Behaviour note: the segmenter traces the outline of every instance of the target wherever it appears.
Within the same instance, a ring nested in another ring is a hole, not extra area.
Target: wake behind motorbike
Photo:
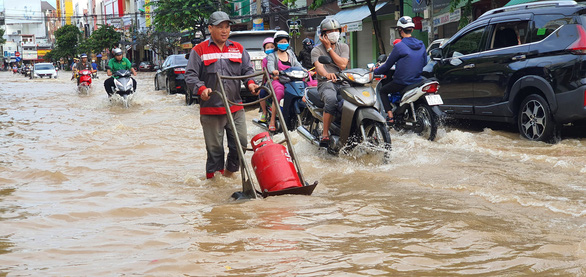
[[[278,73],[280,81],[284,85],[285,89],[282,108],[282,113],[288,130],[293,130],[298,126],[301,121],[301,113],[305,108],[305,104],[302,100],[307,85],[305,80],[309,75],[307,71],[300,67],[291,67]],[[253,123],[267,130],[268,130],[269,119],[272,112],[269,108],[271,105],[267,103],[268,108],[267,121],[262,123],[259,119],[253,119]],[[277,132],[282,131],[279,120],[274,120],[277,128]]]
[[[89,95],[92,82],[92,74],[90,70],[84,69],[79,72],[78,93],[81,95]]]
[[[344,70],[337,74],[339,82],[346,82],[348,86],[341,87],[339,91],[339,103],[337,112],[333,115],[333,119],[329,129],[330,140],[326,150],[332,154],[338,154],[341,149],[347,146],[351,148],[360,143],[368,143],[386,150],[390,150],[391,144],[391,139],[385,124],[385,120],[378,109],[376,94],[371,85],[374,76],[369,70],[360,68]],[[301,125],[296,129],[300,134],[314,144],[319,145],[323,127],[323,119],[324,105],[316,87],[306,89],[305,97],[307,107],[303,112],[301,118]],[[331,57],[321,55],[318,59],[321,64],[333,64]]]
[[[112,76],[114,77],[114,86],[112,87],[113,95],[110,96],[110,102],[114,99],[119,99],[123,103],[124,107],[128,108],[130,104],[134,94],[134,90],[133,83],[131,76],[131,72],[128,70],[119,70],[114,72]]]
[[[438,106],[444,103],[438,92],[440,87],[438,81],[434,78],[428,79],[424,77],[421,82],[408,86],[400,92],[389,94],[389,100],[391,104],[394,121],[391,127],[398,131],[404,130],[411,131],[428,140],[433,141],[436,137],[440,119],[444,115]],[[379,100],[379,109],[384,117],[387,115],[382,104],[380,92],[383,85],[390,82],[395,69],[393,65],[389,76],[382,76],[382,80],[376,85],[376,93]],[[386,60],[386,56],[382,55],[376,60],[379,62]]]

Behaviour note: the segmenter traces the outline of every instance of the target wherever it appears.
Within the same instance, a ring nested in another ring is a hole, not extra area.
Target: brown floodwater
[[[447,126],[441,129],[435,142],[426,141],[414,135],[391,132],[393,150],[388,163],[382,162],[381,154],[358,150],[338,157],[330,156],[292,132],[293,143],[307,180],[320,182],[312,196],[282,196],[246,201],[233,201],[229,195],[241,189],[240,178],[217,177],[211,180],[205,180],[205,150],[197,106],[185,106],[183,96],[153,90],[153,73],[139,73],[137,94],[129,109],[108,102],[102,85],[105,75],[95,81],[90,96],[78,96],[67,71],[57,79],[30,79],[0,71],[0,275],[15,276],[259,276],[586,276],[586,135],[572,135],[554,145],[523,140],[518,133],[490,128],[466,129]],[[248,139],[262,130],[249,123]],[[248,122],[258,115],[255,109],[248,109]]]

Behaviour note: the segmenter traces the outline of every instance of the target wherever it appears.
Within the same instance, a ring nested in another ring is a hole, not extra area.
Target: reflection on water
[[[153,90],[153,73],[141,73],[138,78],[138,93],[129,109],[109,103],[102,87],[103,78],[97,79],[89,96],[79,97],[68,78],[53,80],[30,80],[0,71],[0,203],[0,275],[87,276],[120,275],[175,276],[269,275],[274,276],[494,276],[551,275],[586,276],[586,187],[583,182],[586,173],[585,138],[573,137],[554,145],[526,141],[517,134],[494,129],[462,130],[450,127],[441,129],[435,142],[392,131],[393,149],[383,163],[384,153],[374,153],[367,147],[359,147],[349,155],[331,156],[292,133],[293,143],[307,180],[320,182],[312,196],[282,196],[242,202],[230,200],[230,194],[241,189],[240,180],[221,177],[204,180],[205,152],[197,106],[185,106],[183,96]],[[262,130],[251,123],[248,128],[249,138]],[[246,112],[249,120],[257,116],[255,109]]]

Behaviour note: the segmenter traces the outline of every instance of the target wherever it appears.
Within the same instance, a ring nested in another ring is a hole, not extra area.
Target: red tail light
[[[435,93],[437,92],[439,88],[439,84],[435,82],[425,86],[422,90],[427,93]]]
[[[586,55],[586,32],[582,26],[580,25],[576,25],[577,27],[578,35],[578,39],[567,48],[567,50],[571,50],[572,54],[581,55]]]
[[[185,74],[185,68],[175,68],[174,71],[175,74]]]

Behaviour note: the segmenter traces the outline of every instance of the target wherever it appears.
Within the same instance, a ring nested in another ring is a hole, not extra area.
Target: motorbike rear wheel
[[[426,105],[420,105],[416,107],[417,123],[417,127],[413,131],[419,135],[433,142],[437,134],[438,124],[438,120],[436,114],[432,110],[430,106]]]

